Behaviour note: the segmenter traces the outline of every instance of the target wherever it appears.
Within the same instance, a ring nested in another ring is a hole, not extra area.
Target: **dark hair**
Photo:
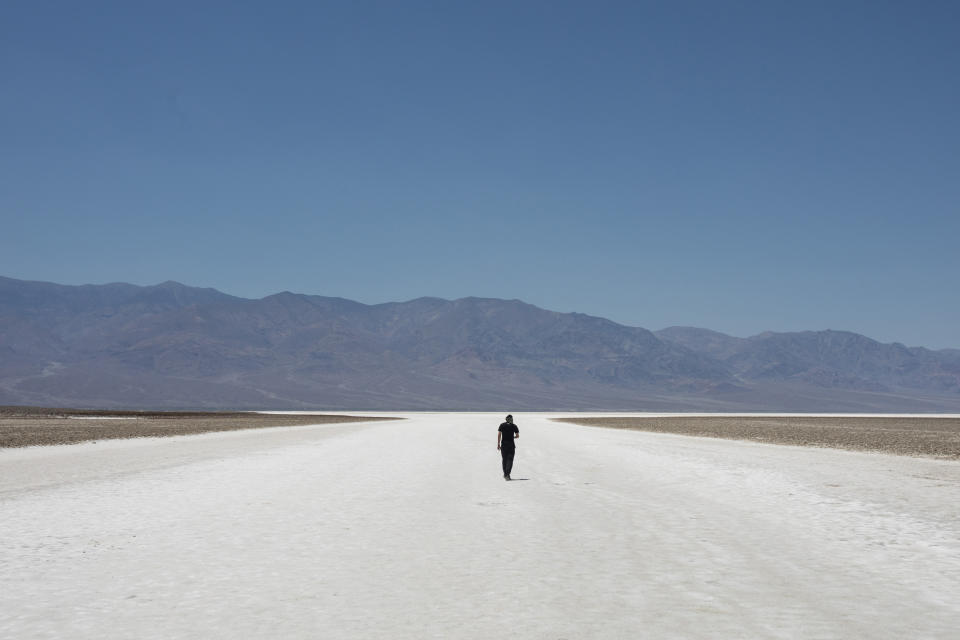
[[[512,414],[508,414],[506,417],[507,420],[509,420],[513,418]]]

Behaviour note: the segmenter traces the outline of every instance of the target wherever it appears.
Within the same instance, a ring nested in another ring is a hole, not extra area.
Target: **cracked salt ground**
[[[224,433],[165,439],[0,451],[0,638],[307,638],[584,638],[851,638],[953,638],[960,622],[960,464],[955,462],[599,429],[548,422],[546,415],[516,415],[521,429],[515,475],[528,481],[503,483],[494,441],[501,414],[410,414],[404,422]]]

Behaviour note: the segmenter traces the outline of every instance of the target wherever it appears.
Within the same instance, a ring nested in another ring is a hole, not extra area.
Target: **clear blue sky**
[[[518,298],[552,310],[585,312],[648,329],[691,324],[745,337],[765,330],[847,329],[878,339],[939,348],[960,345],[960,2],[301,2],[13,2],[0,3],[0,276],[74,284],[122,281],[149,285],[170,279],[253,298],[285,290],[377,303],[425,296]]]

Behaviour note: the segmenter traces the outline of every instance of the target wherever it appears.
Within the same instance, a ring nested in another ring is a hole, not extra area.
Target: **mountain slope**
[[[674,328],[655,333],[591,316],[551,312],[516,300],[423,298],[407,302],[366,305],[348,300],[283,292],[254,301],[170,282],[148,288],[122,284],[73,287],[0,278],[0,403],[118,407],[326,408],[577,409],[825,410],[832,408],[935,410],[960,406],[957,382],[960,359],[955,353],[882,345],[861,336],[831,332],[766,335],[742,340],[707,330]]]
[[[960,395],[960,360],[951,349],[938,352],[918,347],[910,348],[898,343],[883,344],[855,333],[829,330],[788,333],[766,333],[746,339],[735,338],[704,329],[684,328],[671,328],[657,332],[658,337],[719,360],[742,381],[767,382],[792,382],[833,389],[853,389],[884,392],[909,390]]]

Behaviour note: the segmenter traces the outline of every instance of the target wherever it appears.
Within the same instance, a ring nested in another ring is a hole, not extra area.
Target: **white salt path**
[[[291,428],[0,451],[0,638],[391,638],[956,638],[960,623],[960,463],[591,428],[549,422],[546,415],[516,415],[521,431],[513,482],[502,481],[495,443],[500,414],[412,414],[407,421]]]

